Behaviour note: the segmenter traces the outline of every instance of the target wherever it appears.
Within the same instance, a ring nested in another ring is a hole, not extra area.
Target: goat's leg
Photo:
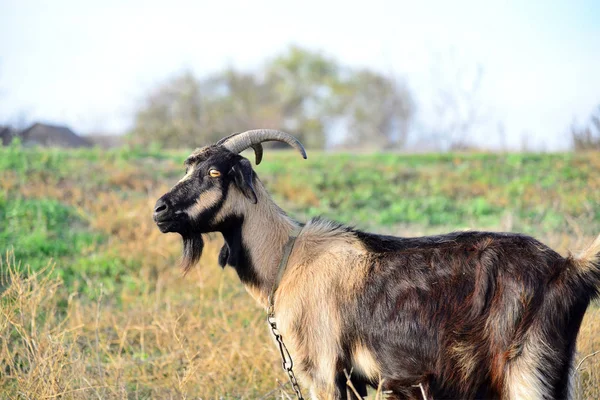
[[[367,383],[364,381],[359,379],[353,378],[352,377],[351,381],[356,391],[361,397],[359,400],[367,396]],[[353,390],[352,394],[355,398],[356,396]],[[349,399],[353,399],[353,397],[349,397]]]
[[[325,388],[314,385],[311,389],[311,400],[348,400],[345,390],[340,392],[338,389],[337,385],[332,386],[329,388]]]
[[[351,387],[347,382],[347,378],[345,373],[343,371],[336,373],[336,392],[337,398],[345,400],[362,400],[362,398],[367,396],[367,384],[362,380],[356,377],[351,377],[350,380]]]
[[[530,399],[533,400],[554,398],[550,393],[550,388],[542,372],[542,368],[538,368],[537,358],[534,350],[526,349],[523,354],[509,364],[508,370],[506,376],[503,399],[508,400]]]
[[[311,398],[314,400],[362,400],[367,394],[367,385],[361,380],[356,378],[352,378],[351,381],[353,389],[347,385],[347,379],[343,371],[336,374],[334,383],[333,385],[321,386],[314,384],[311,388]],[[358,393],[359,397],[355,394]]]

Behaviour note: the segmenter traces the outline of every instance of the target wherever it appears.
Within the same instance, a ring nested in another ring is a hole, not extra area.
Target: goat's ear
[[[253,172],[251,164],[248,160],[243,158],[236,164],[232,167],[230,172],[233,176],[236,185],[242,192],[253,204],[257,204],[257,197],[253,187]]]

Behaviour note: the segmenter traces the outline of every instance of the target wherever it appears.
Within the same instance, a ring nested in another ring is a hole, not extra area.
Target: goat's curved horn
[[[222,145],[229,150],[235,153],[239,153],[247,148],[252,147],[256,150],[254,146],[258,145],[262,142],[269,141],[278,141],[286,143],[298,150],[305,160],[307,157],[306,152],[302,144],[293,136],[284,132],[270,129],[256,129],[232,135],[226,138],[222,139],[217,143]],[[262,158],[262,145],[260,150],[261,160]],[[257,165],[259,162],[258,151],[257,153]]]
[[[255,153],[255,162],[257,166],[262,161],[263,153],[263,149],[262,144],[259,143],[251,145]],[[219,140],[216,144],[221,145],[233,137],[238,135],[242,132],[237,132]]]

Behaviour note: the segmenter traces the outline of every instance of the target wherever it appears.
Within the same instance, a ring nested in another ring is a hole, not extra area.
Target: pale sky
[[[574,118],[584,121],[600,102],[600,1],[439,1],[390,1],[372,0],[364,2],[330,0],[276,1],[267,0],[189,1],[166,1],[0,0],[0,122],[16,119],[21,113],[31,121],[39,120],[67,124],[78,132],[101,131],[121,132],[131,126],[133,112],[149,88],[178,72],[189,68],[199,77],[231,65],[240,69],[256,69],[268,58],[279,54],[291,44],[322,51],[348,65],[369,67],[403,76],[415,95],[419,109],[417,126],[429,126],[436,122],[431,99],[453,68],[471,69],[480,63],[484,72],[478,100],[486,113],[486,123],[478,132],[478,140],[485,144],[498,143],[497,122],[503,122],[509,146],[519,147],[522,133],[527,132],[529,145],[550,150],[565,148],[570,144],[567,130]],[[453,51],[456,56],[454,68],[448,61]]]

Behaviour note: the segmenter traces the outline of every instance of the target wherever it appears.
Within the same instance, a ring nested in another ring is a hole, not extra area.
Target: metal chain
[[[304,400],[299,386],[293,371],[293,361],[291,356],[288,350],[283,341],[282,336],[277,327],[274,312],[274,307],[270,304],[267,315],[267,320],[270,326],[272,333],[276,340],[278,344],[281,355],[282,361],[282,367],[286,372],[288,376],[290,382],[297,396],[298,400]],[[273,304],[271,301],[269,303]]]

